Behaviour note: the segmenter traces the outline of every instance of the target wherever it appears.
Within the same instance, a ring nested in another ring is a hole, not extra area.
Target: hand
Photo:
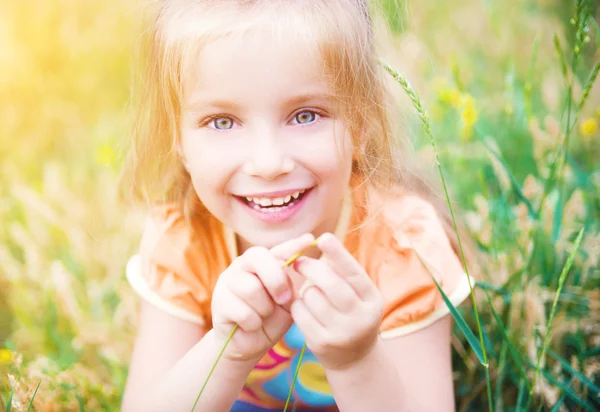
[[[293,294],[291,281],[282,268],[283,262],[310,245],[314,238],[311,234],[307,234],[281,244],[269,250],[261,247],[253,247],[237,258],[232,263],[220,276],[213,292],[212,307],[213,328],[217,341],[225,343],[235,325],[239,325],[222,356],[234,360],[259,360],[287,331],[292,323],[289,306]]]
[[[363,359],[376,345],[383,309],[383,299],[375,285],[361,266],[336,238],[330,234],[324,234],[319,239],[317,245],[325,255],[319,260],[303,257],[298,258],[294,264],[294,270],[306,278],[309,286],[303,289],[291,307],[292,317],[304,335],[308,347],[326,369],[335,370],[344,369]]]

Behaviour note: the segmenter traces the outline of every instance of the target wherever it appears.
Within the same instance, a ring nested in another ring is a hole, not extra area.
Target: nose
[[[266,128],[261,128],[254,137],[251,137],[252,145],[248,158],[244,166],[244,171],[251,176],[260,177],[267,180],[273,180],[282,175],[288,174],[295,168],[295,163],[293,159],[286,148],[284,137],[278,134],[275,130],[271,130]]]

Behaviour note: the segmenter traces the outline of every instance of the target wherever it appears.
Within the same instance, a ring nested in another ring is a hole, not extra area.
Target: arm
[[[451,316],[446,316],[429,326],[409,335],[386,340],[379,339],[372,351],[359,362],[344,370],[326,370],[327,376],[340,411],[390,410],[399,411],[454,411],[454,402],[450,347],[451,327]]]
[[[198,326],[167,314],[142,300],[139,329],[135,344],[122,406],[123,411],[166,411],[190,411],[195,400],[206,378],[224,343],[216,340],[212,330],[206,333]],[[195,410],[229,411],[253,366],[258,360],[235,361],[222,357],[219,362]]]

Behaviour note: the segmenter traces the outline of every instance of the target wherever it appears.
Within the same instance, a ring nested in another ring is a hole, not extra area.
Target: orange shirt
[[[383,296],[385,307],[380,329],[381,339],[387,339],[407,334],[426,327],[449,312],[432,279],[433,275],[453,304],[458,305],[470,294],[468,280],[460,261],[453,251],[442,224],[433,206],[421,198],[396,188],[383,194],[374,189],[365,186],[349,194],[341,213],[336,234],[369,275]],[[219,275],[223,272],[237,255],[235,234],[209,214],[200,222],[195,222],[209,234],[201,238],[188,224],[178,209],[171,205],[154,209],[142,240],[139,255],[134,256],[128,264],[127,275],[132,287],[143,298],[171,315],[195,323],[208,330],[211,326],[211,295]],[[249,377],[239,399],[239,410],[258,411],[264,408],[282,408],[285,403],[300,350],[304,340],[295,324],[284,337],[257,365]],[[293,396],[298,410],[326,410],[335,406],[323,369],[313,355],[307,351],[303,359]],[[426,263],[425,268],[418,256]]]

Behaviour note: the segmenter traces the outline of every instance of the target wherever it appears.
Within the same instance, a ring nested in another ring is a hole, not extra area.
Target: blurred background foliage
[[[458,410],[567,410],[599,410],[600,406],[600,266],[600,198],[600,85],[589,80],[600,57],[597,1],[563,0],[462,0],[434,1],[378,0],[393,36],[381,53],[411,81],[431,119],[440,158],[455,204],[482,252],[479,265],[470,269],[483,280],[475,292],[489,365],[488,374],[458,329],[454,336],[453,349]],[[118,201],[116,187],[129,128],[129,100],[136,44],[141,32],[141,2],[130,0],[87,2],[72,0],[33,1],[0,0],[0,407],[25,411],[39,383],[33,405],[36,410],[116,410],[124,385],[136,321],[136,298],[124,279],[124,264],[137,247],[144,211]],[[432,149],[412,107],[399,86],[391,84],[399,98],[404,131],[414,139],[414,150],[434,180],[439,180]],[[476,336],[479,330],[471,305],[460,309]],[[574,260],[572,269],[559,281],[570,252]],[[581,228],[584,232],[580,246],[574,241]],[[529,390],[538,369],[536,390]]]

